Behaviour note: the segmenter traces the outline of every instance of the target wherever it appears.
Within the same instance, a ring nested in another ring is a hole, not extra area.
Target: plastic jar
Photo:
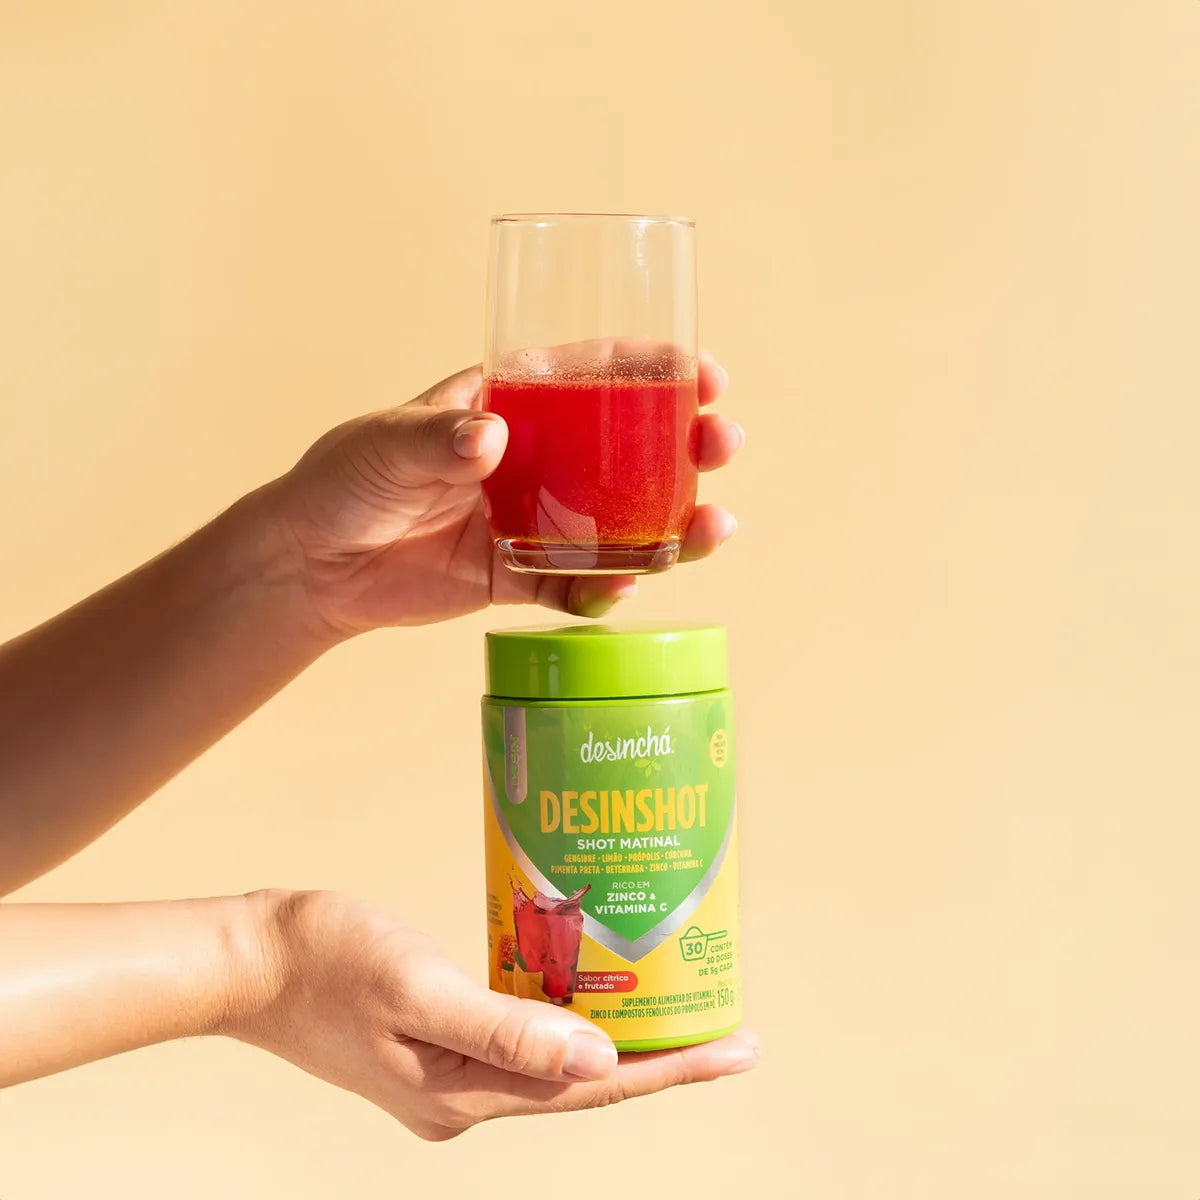
[[[737,1029],[741,1018],[732,697],[727,686],[726,633],[721,626],[591,624],[498,631],[487,634],[487,690],[482,707],[483,722],[489,978],[493,989],[571,1007],[606,1031],[620,1050],[649,1050],[708,1041]]]

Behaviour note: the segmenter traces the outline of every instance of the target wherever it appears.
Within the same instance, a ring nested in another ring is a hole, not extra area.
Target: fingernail
[[[577,603],[578,614],[582,616],[598,617],[609,611],[619,600],[628,599],[636,595],[638,590],[637,582],[632,580],[613,590],[608,583],[602,580],[595,582],[588,581],[580,585]]]
[[[736,449],[739,450],[743,447],[746,441],[746,432],[742,426],[736,422],[731,422],[739,437],[739,441]]]
[[[602,1080],[610,1077],[617,1067],[618,1058],[615,1046],[603,1035],[586,1032],[572,1033],[568,1041],[563,1063],[562,1072],[565,1077],[580,1080]]]
[[[752,1069],[758,1065],[761,1048],[760,1042],[756,1035],[748,1031],[740,1031],[727,1038],[722,1047],[728,1062],[723,1066],[722,1074],[727,1075],[739,1074]]]
[[[722,543],[726,542],[734,537],[738,531],[739,526],[736,518],[731,514],[727,514],[727,519],[725,523],[725,531],[722,538]]]
[[[483,417],[475,417],[466,421],[456,429],[453,441],[454,451],[460,457],[466,459],[477,459],[483,454],[484,442],[489,428],[493,423],[490,419]]]
[[[739,1030],[731,1036],[743,1042],[751,1048],[757,1056],[761,1052],[761,1043],[757,1035],[750,1031],[745,1031]]]
[[[697,1048],[702,1057],[707,1078],[716,1078],[743,1073],[759,1065],[760,1044],[756,1035],[748,1031],[739,1031],[706,1045]]]
[[[717,363],[716,368],[720,378],[720,390],[723,391],[728,388],[730,380],[728,372],[723,365]]]

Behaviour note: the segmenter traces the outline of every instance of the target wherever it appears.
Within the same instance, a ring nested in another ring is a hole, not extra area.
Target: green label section
[[[711,871],[725,844],[733,814],[734,792],[731,715],[728,693],[713,696],[628,705],[523,707],[484,701],[484,751],[497,811],[510,842],[546,882],[551,896],[570,896],[588,887],[580,903],[584,913],[628,943],[638,941],[690,901],[689,912],[699,900],[697,889],[712,881]]]

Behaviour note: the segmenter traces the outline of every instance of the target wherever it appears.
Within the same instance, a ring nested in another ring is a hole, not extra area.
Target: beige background
[[[740,702],[748,1010],[767,1047],[759,1073],[597,1114],[491,1125],[446,1146],[422,1145],[373,1109],[251,1049],[213,1042],[160,1047],[0,1094],[0,1195],[5,1200],[391,1195],[740,1196],[753,1170],[760,1194],[824,1200],[1185,1197],[1200,1195],[1200,885],[1200,625],[1196,620],[1200,337],[1200,4],[1193,0],[750,0],[270,3],[7,0],[0,21],[0,637],[18,632],[175,540],[292,459],[331,422],[414,392],[479,355],[487,215],[510,208],[688,211],[700,222],[703,332],[734,378],[726,408],[750,429],[744,460],[706,488],[738,512],[743,532],[719,560],[654,581],[628,613],[728,622]],[[419,917],[465,965],[482,966],[477,707],[483,629],[522,618],[497,612],[452,626],[372,635],[331,655],[103,841],[21,895],[57,900],[207,894],[274,884],[349,889]]]

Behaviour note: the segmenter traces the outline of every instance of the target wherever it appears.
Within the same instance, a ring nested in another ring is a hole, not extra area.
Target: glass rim
[[[695,228],[694,218],[674,215],[639,214],[604,212],[515,212],[495,215],[491,218],[491,224],[542,225],[593,222],[618,222],[677,226]]]

